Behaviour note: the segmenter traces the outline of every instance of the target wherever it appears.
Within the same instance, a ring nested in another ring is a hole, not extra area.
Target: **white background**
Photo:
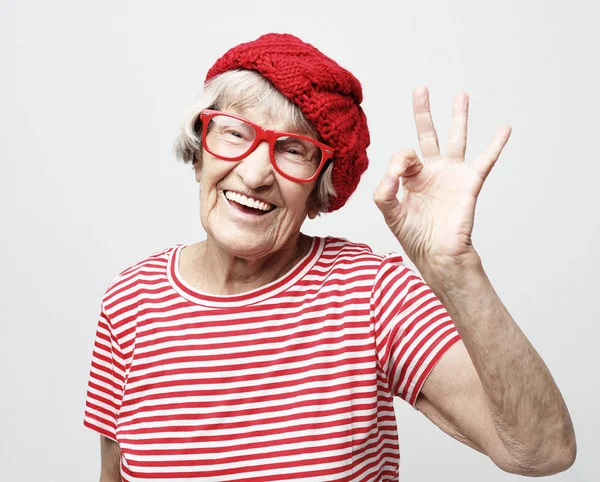
[[[0,161],[2,282],[0,431],[1,438],[0,479],[4,481],[97,481],[99,473],[99,437],[82,425],[87,378],[100,299],[111,278],[131,263],[174,243],[191,243],[205,237],[198,218],[198,192],[189,167],[175,162],[171,145],[185,109],[200,90],[207,69],[230,47],[271,31],[293,33],[312,43],[362,80],[371,132],[370,166],[353,198],[341,211],[305,224],[306,233],[341,236],[369,244],[379,252],[399,249],[370,198],[394,150],[417,146],[411,107],[411,92],[418,85],[430,86],[434,119],[444,146],[453,94],[463,89],[471,95],[469,158],[475,158],[501,123],[513,125],[513,137],[481,193],[473,241],[501,298],[548,364],[568,403],[577,433],[579,453],[575,466],[552,481],[600,481],[597,461],[599,420],[599,291],[600,97],[598,3],[591,1],[414,1],[410,2],[150,1],[1,1],[0,14]],[[518,478],[501,472],[485,457],[451,439],[406,404],[398,402],[402,481],[506,481]]]

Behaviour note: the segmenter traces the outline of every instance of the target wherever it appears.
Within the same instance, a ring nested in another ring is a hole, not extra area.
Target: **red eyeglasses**
[[[315,179],[319,174],[328,160],[333,157],[333,150],[329,146],[309,137],[296,134],[269,130],[239,116],[218,111],[206,109],[201,111],[200,118],[202,122],[202,140],[204,149],[211,154],[221,159],[229,161],[239,161],[252,152],[263,141],[268,142],[271,163],[277,172],[288,179],[297,182],[309,182]]]

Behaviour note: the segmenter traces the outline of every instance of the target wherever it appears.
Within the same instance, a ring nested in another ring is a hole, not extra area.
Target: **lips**
[[[251,212],[254,214],[264,214],[272,211],[275,207],[273,204],[250,197],[234,191],[224,191],[224,194],[227,199],[245,208],[251,210],[246,212]]]

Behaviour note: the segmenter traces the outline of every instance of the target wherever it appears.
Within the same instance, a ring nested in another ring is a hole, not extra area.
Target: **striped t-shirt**
[[[123,481],[234,481],[257,482],[282,481],[398,481],[399,448],[392,396],[396,395],[413,405],[424,381],[440,357],[460,337],[448,315],[428,286],[402,263],[400,255],[376,256],[367,246],[336,238],[314,238],[310,252],[287,274],[264,287],[238,295],[219,296],[198,292],[179,276],[178,265],[182,245],[176,245],[143,260],[121,273],[108,288],[102,303],[92,361],[84,424],[119,443],[122,452],[121,469]]]

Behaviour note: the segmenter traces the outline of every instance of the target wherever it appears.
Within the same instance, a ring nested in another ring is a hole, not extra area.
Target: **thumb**
[[[393,156],[384,177],[376,189],[373,197],[374,201],[382,213],[388,226],[396,233],[400,230],[404,222],[406,216],[404,204],[397,197],[399,189],[401,177],[409,177],[418,174],[421,170],[423,166],[415,151],[411,149],[406,149],[399,152]]]

